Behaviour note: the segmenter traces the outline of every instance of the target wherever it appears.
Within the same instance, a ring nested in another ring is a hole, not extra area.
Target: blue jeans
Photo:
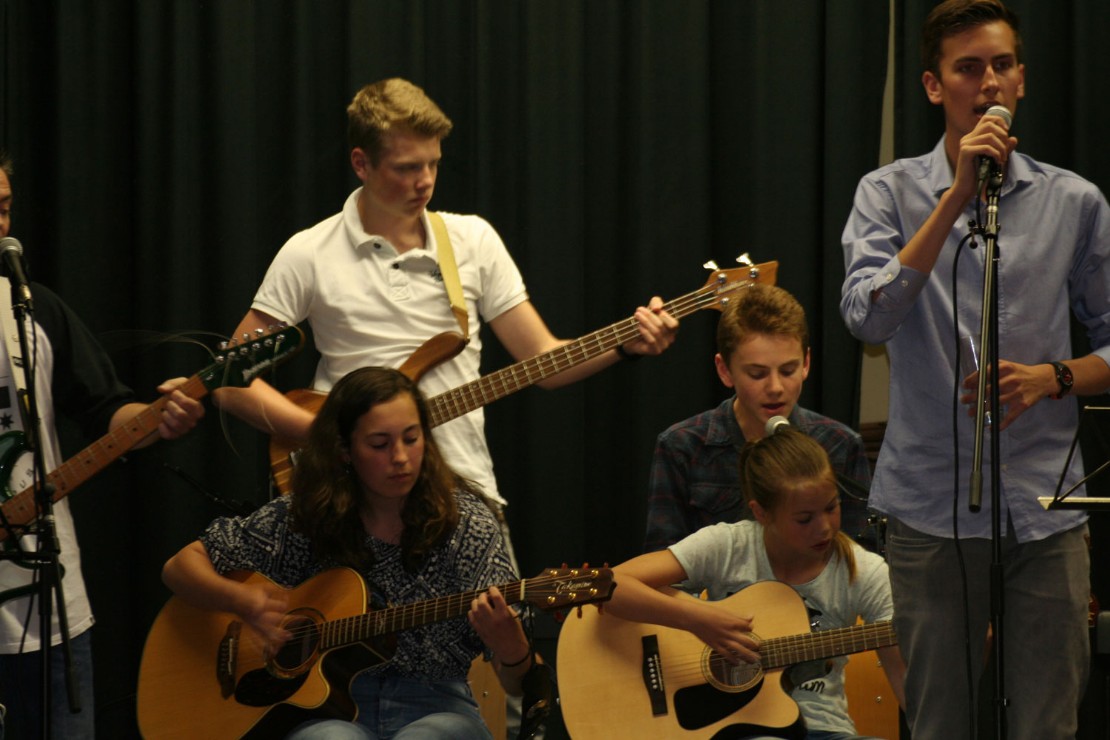
[[[477,705],[465,680],[453,681],[430,681],[362,673],[352,684],[352,697],[357,704],[359,713],[355,723],[338,720],[314,720],[302,724],[286,737],[290,740],[391,740],[429,740],[436,737],[445,740],[492,740],[492,735],[480,717]]]
[[[65,684],[64,655],[60,646],[51,649],[51,715],[52,737],[79,740],[93,740],[95,733],[91,631],[87,630],[71,640],[74,674],[82,711],[75,714],[70,711]],[[41,652],[0,655],[0,703],[7,707],[6,717],[0,724],[0,737],[4,740],[21,740],[41,737],[40,724],[42,698],[41,693]]]

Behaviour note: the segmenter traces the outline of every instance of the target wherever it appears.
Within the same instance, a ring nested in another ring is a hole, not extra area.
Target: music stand
[[[1037,498],[1045,510],[1069,510],[1110,511],[1110,497],[1097,497],[1085,496],[1070,498],[1071,493],[1110,466],[1110,458],[1092,472],[1086,475],[1066,491],[1061,493],[1066,475],[1074,455],[1086,418],[1093,418],[1100,412],[1110,412],[1110,407],[1084,406],[1069,451],[1059,478],[1054,496],[1042,496]]]

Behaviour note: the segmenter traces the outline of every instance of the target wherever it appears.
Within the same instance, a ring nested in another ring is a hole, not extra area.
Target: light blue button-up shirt
[[[914,528],[936,536],[952,537],[953,490],[958,490],[959,536],[990,537],[990,438],[984,439],[984,478],[981,512],[971,514],[967,505],[974,422],[961,403],[956,417],[959,473],[956,477],[953,438],[953,385],[957,381],[956,348],[959,335],[979,335],[985,250],[962,248],[957,267],[953,261],[969,220],[976,217],[974,200],[955,226],[930,275],[902,266],[896,255],[928,218],[953,179],[942,139],[930,154],[892,163],[864,177],[842,237],[847,275],[842,289],[841,312],[851,333],[865,342],[886,345],[891,364],[890,409],[887,430],[872,486],[871,505]],[[1069,306],[1086,327],[1095,353],[1110,365],[1110,210],[1098,188],[1074,174],[1016,153],[1011,156],[999,203],[999,357],[1028,365],[1072,358]],[[1073,398],[1038,401],[1000,435],[1001,504],[1021,541],[1040,539],[1080,524],[1086,515],[1076,511],[1045,511],[1036,498],[1054,494],[1078,423],[1078,407]],[[1078,449],[1063,485],[1068,488],[1083,476]],[[956,297],[953,301],[953,272],[958,268]]]

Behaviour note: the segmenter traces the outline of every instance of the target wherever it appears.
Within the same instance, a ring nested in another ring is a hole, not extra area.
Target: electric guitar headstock
[[[295,355],[303,347],[304,335],[298,326],[282,326],[267,330],[258,330],[252,335],[244,334],[242,338],[221,343],[212,363],[196,375],[209,391],[223,387],[245,387],[257,377]]]

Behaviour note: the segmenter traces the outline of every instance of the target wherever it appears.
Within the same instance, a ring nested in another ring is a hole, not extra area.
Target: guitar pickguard
[[[305,607],[290,611],[283,620],[282,627],[293,636],[267,660],[265,667],[246,672],[237,682],[234,692],[235,700],[247,706],[264,707],[287,700],[304,684],[309,671],[319,658],[320,635],[319,626],[326,618],[319,610]],[[221,649],[221,657],[225,651],[233,655],[238,644],[238,629],[229,629],[229,635],[224,642],[226,646]],[[232,659],[226,663],[234,674],[236,661]],[[238,623],[233,623],[231,627],[238,628]]]
[[[265,669],[255,669],[244,674],[240,679],[235,688],[234,697],[237,702],[246,706],[257,707],[266,707],[289,699],[304,683],[307,677],[307,672],[288,678],[280,678]]]
[[[20,458],[30,451],[27,446],[25,434],[21,431],[16,430],[0,434],[0,480],[4,484],[0,490],[0,501],[7,501],[32,483],[29,478],[29,466],[20,463]]]
[[[688,730],[699,730],[725,719],[749,704],[762,687],[762,679],[751,689],[735,693],[721,691],[708,684],[703,684],[681,688],[674,692],[674,707],[677,721],[682,728]]]
[[[676,691],[673,698],[676,720],[683,729],[690,731],[702,730],[724,720],[746,707],[761,691],[765,677],[761,677],[753,687],[737,693],[721,691],[708,684],[686,687]],[[724,740],[728,738],[744,738],[755,735],[785,738],[789,740],[805,740],[806,730],[803,719],[799,717],[797,721],[789,726],[778,728],[741,722],[726,726],[711,736],[712,740]]]
[[[0,499],[0,503],[9,501],[13,496],[33,485],[33,459],[28,448],[25,433],[16,429],[0,434]],[[0,603],[37,592],[38,586],[29,582],[27,585],[0,591]],[[8,561],[25,569],[32,570],[38,567],[33,562],[14,558]],[[5,537],[0,544],[0,548],[7,550],[14,550],[16,545]],[[3,527],[4,523],[0,521],[0,532],[7,533]]]

